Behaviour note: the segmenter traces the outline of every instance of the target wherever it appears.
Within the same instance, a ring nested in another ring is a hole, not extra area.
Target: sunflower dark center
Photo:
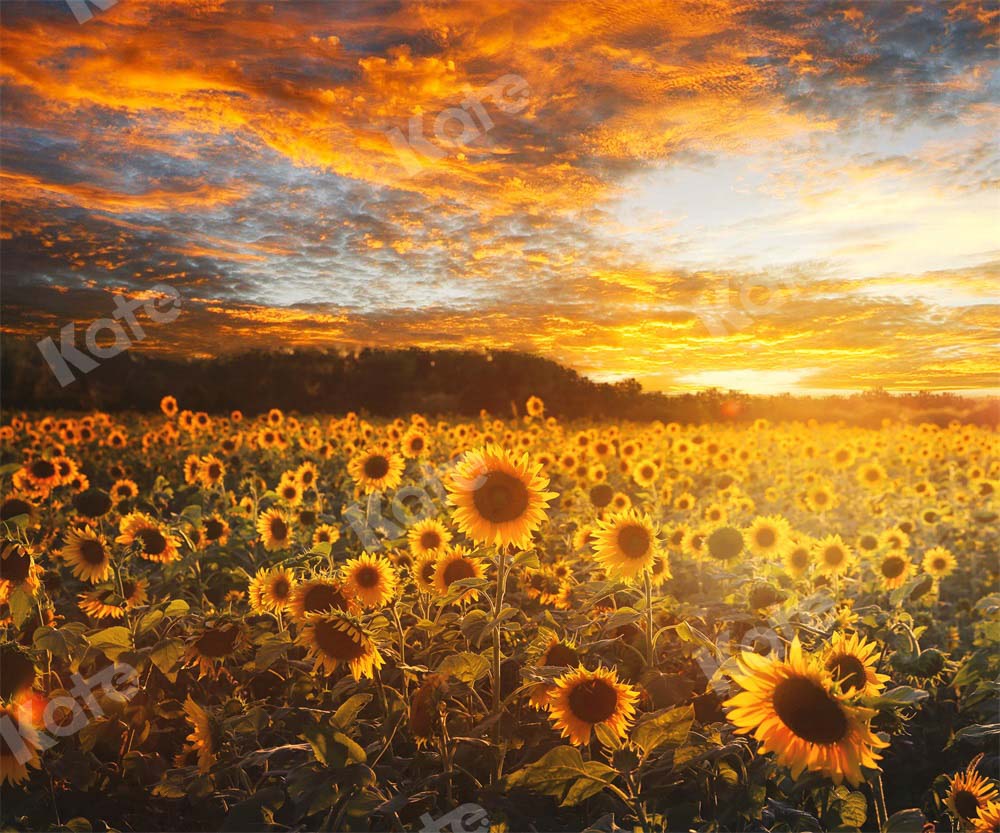
[[[841,655],[831,659],[827,664],[827,668],[836,680],[840,680],[841,691],[846,692],[852,688],[860,690],[864,687],[866,680],[865,666],[857,657],[849,655]]]
[[[37,460],[32,463],[30,471],[34,477],[41,479],[46,479],[55,475],[57,470],[53,464],[46,460]]]
[[[823,504],[827,502],[828,498],[827,494],[823,492],[818,492],[814,494],[814,502],[818,504]]]
[[[861,538],[859,543],[862,549],[869,550],[874,550],[877,546],[877,539],[871,535],[866,535]]]
[[[217,540],[222,536],[224,529],[223,524],[219,521],[211,518],[204,526],[205,535],[208,540]]]
[[[763,527],[757,531],[756,538],[759,545],[763,547],[770,547],[776,542],[776,535],[774,530],[768,527]]]
[[[365,476],[372,479],[380,479],[386,476],[389,471],[389,463],[388,459],[381,455],[372,455],[366,459],[363,468]]]
[[[210,479],[218,479],[221,475],[221,470],[219,464],[211,464],[208,468],[208,474]]]
[[[424,446],[424,442],[422,438],[416,437],[411,440],[410,445],[412,449],[417,451],[422,450]]]
[[[225,628],[212,628],[206,631],[197,641],[196,646],[199,653],[204,657],[215,658],[227,656],[232,653],[235,647],[239,632],[237,626],[232,626]]]
[[[570,709],[575,717],[591,724],[603,723],[614,714],[618,705],[618,695],[615,689],[607,682],[601,679],[593,679],[576,684],[570,693],[568,699]]]
[[[873,469],[869,469],[866,473],[866,478],[869,482],[873,482],[879,480],[879,475],[878,471]]]
[[[947,562],[944,558],[938,557],[933,560],[932,565],[936,570],[943,570],[947,567]]]
[[[435,561],[429,560],[422,565],[420,575],[424,582],[430,583],[433,579],[436,568]]]
[[[348,633],[340,629],[333,623],[322,621],[315,624],[315,640],[321,651],[329,657],[342,661],[350,661],[361,657],[364,653],[364,648]]]
[[[612,488],[608,484],[602,483],[596,485],[590,489],[589,495],[591,503],[594,507],[602,508],[608,505],[612,500],[614,493]]]
[[[355,572],[354,577],[356,582],[360,587],[368,589],[377,587],[380,582],[380,573],[375,567],[369,566],[363,566]]]
[[[4,672],[0,676],[0,699],[5,701],[11,699],[14,695],[31,687],[35,679],[35,671],[33,662],[27,657],[15,648],[6,646],[0,649],[0,663]]]
[[[475,571],[472,565],[464,559],[457,559],[450,562],[445,568],[443,575],[443,579],[446,586],[450,586],[454,581],[471,578],[475,577]]]
[[[281,541],[287,538],[288,534],[288,527],[284,520],[279,517],[276,517],[271,519],[270,530],[272,537],[276,540]]]
[[[79,545],[81,556],[88,564],[95,565],[100,565],[104,563],[106,556],[104,548],[99,541],[91,539],[83,539]]]
[[[492,471],[486,474],[473,496],[474,505],[481,516],[491,523],[499,524],[514,521],[521,517],[529,507],[529,494],[526,486],[520,479],[508,473],[499,471]]]
[[[844,559],[844,552],[838,547],[829,547],[824,550],[824,559],[827,564],[831,566],[836,566],[842,563]]]
[[[167,546],[167,542],[165,537],[159,530],[152,528],[143,528],[136,534],[141,542],[144,552],[150,555],[158,555],[164,552]]]
[[[313,585],[307,592],[304,599],[304,612],[319,612],[331,609],[347,610],[347,602],[343,595],[338,589],[326,584]]]
[[[0,520],[7,520],[16,516],[30,513],[31,509],[31,505],[25,501],[18,498],[10,498],[4,502],[0,508]]]
[[[0,557],[0,578],[18,584],[28,579],[31,559],[29,554],[21,546],[11,545],[5,557]]]
[[[619,548],[625,557],[629,559],[637,559],[648,555],[652,539],[648,531],[642,526],[631,524],[625,526],[619,531],[617,539]]]
[[[434,530],[427,530],[420,535],[420,545],[425,549],[437,549],[441,544],[441,538],[439,533]]]
[[[952,794],[952,800],[956,810],[964,819],[971,819],[977,816],[979,808],[979,802],[975,794],[968,790],[959,790]]]
[[[712,532],[708,539],[708,546],[710,554],[715,558],[726,561],[736,558],[742,552],[744,541],[740,531],[731,527],[722,527]],[[696,547],[700,546],[700,542],[696,542],[696,539],[692,539],[692,544]]]
[[[286,578],[280,577],[271,585],[271,593],[274,598],[279,599],[283,599],[287,598],[290,590],[290,583]]]
[[[807,550],[803,548],[798,548],[790,555],[790,560],[796,569],[803,569],[808,566],[809,560],[809,555]]]
[[[551,646],[545,653],[542,665],[550,666],[571,667],[577,665],[579,661],[578,653],[571,647],[559,642]]]
[[[883,576],[888,579],[893,579],[899,577],[904,572],[905,566],[905,562],[903,558],[899,556],[891,555],[884,559],[881,564],[881,571]]]
[[[298,492],[296,486],[286,486],[283,491],[283,497],[286,499],[291,499],[295,498]]]
[[[848,721],[841,707],[820,685],[805,677],[791,677],[778,684],[774,690],[772,701],[776,713],[789,730],[807,742],[819,744],[832,744],[841,741],[848,732]]]

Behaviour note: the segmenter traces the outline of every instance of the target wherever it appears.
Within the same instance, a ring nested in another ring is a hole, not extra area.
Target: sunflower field
[[[1000,722],[999,443],[990,427],[885,421],[877,430],[811,422],[696,425],[559,421],[533,396],[517,419],[412,417],[380,422],[356,415],[193,413],[166,396],[157,414],[8,414],[2,428],[0,570],[0,817],[4,830],[645,831],[997,831]]]

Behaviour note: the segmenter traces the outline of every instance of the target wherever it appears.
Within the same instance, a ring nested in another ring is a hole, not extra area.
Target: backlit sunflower
[[[0,698],[0,702],[4,703],[21,698],[31,691],[36,679],[36,673],[34,661],[24,648],[15,642],[1,642],[0,647]]]
[[[350,598],[344,593],[341,583],[331,578],[318,577],[303,581],[297,584],[293,591],[290,604],[292,614],[298,622],[303,622],[308,614],[332,610],[347,611],[353,609],[354,605]]]
[[[649,515],[631,509],[597,522],[597,528],[593,534],[595,556],[598,562],[608,570],[609,574],[627,579],[634,579],[644,571],[650,570],[659,553],[659,547],[653,522]]]
[[[266,551],[275,551],[288,548],[294,540],[294,536],[290,516],[276,507],[272,507],[261,514],[257,521],[256,528],[261,537],[261,541]]]
[[[984,755],[980,754],[969,763],[965,770],[948,778],[948,791],[944,804],[961,821],[967,823],[973,821],[987,804],[997,799],[997,789],[990,779],[980,774],[976,770]]]
[[[340,530],[335,526],[328,524],[322,524],[317,527],[313,535],[312,545],[315,547],[322,543],[328,543],[332,544],[340,540]]]
[[[747,548],[755,555],[763,557],[781,557],[792,544],[791,529],[786,519],[779,515],[758,516],[746,531]]]
[[[560,639],[554,633],[536,660],[535,665],[539,667],[557,667],[569,669],[580,665],[580,658],[575,646],[570,642]],[[543,709],[548,707],[551,695],[557,691],[555,683],[549,683],[541,682],[529,689],[529,704],[536,708]]]
[[[231,661],[245,649],[246,635],[243,625],[237,621],[224,620],[205,626],[201,632],[193,636],[189,641],[186,654],[187,666],[197,666],[199,670],[199,678],[206,676],[216,679],[226,663]]]
[[[833,633],[831,640],[823,652],[824,666],[840,689],[846,695],[877,696],[884,688],[889,676],[877,672],[876,667],[881,656],[877,643],[868,641],[856,633],[848,635],[838,631]]]
[[[438,552],[447,547],[453,536],[444,524],[434,518],[428,518],[417,522],[408,530],[407,539],[411,553],[418,558],[425,555]]]
[[[400,446],[402,455],[409,459],[414,459],[426,455],[430,449],[430,445],[427,434],[423,431],[417,428],[411,428],[404,435],[401,440]]]
[[[957,561],[953,554],[948,550],[942,547],[935,547],[925,552],[922,564],[923,568],[926,573],[939,580],[950,575],[957,568]]]
[[[745,690],[723,704],[732,708],[727,716],[738,734],[752,734],[760,743],[761,753],[775,752],[778,763],[790,768],[792,776],[797,779],[804,770],[817,771],[839,784],[846,778],[855,787],[863,780],[862,767],[875,768],[880,757],[876,750],[888,746],[870,730],[870,720],[875,711],[849,705],[840,693],[819,658],[804,653],[796,636],[785,659],[743,651],[738,659],[739,670],[730,676]]]
[[[89,591],[78,596],[78,606],[82,612],[96,619],[119,619],[124,617],[127,611],[145,604],[148,597],[147,593],[148,583],[147,579],[134,579],[123,577],[122,581],[124,597],[120,596],[117,588],[110,585]]]
[[[98,583],[109,577],[112,572],[111,554],[106,541],[97,531],[87,528],[71,530],[66,534],[64,544],[60,554],[63,559],[72,569],[74,574],[78,579],[92,583]]]
[[[226,468],[223,462],[217,456],[209,454],[201,459],[198,471],[198,479],[202,485],[208,488],[216,487],[223,482],[226,472]]]
[[[544,412],[544,402],[540,397],[534,396],[530,396],[526,402],[525,408],[528,415],[534,417],[541,417]]]
[[[29,768],[41,769],[38,752],[41,748],[41,743],[33,722],[31,708],[23,704],[0,704],[0,720],[3,724],[4,731],[0,731],[0,786],[8,782],[17,785],[29,778]]]
[[[413,576],[419,590],[425,592],[432,592],[435,588],[436,563],[439,556],[437,552],[433,551],[417,558],[412,567]]]
[[[714,559],[724,562],[731,562],[738,558],[743,552],[745,544],[745,534],[735,527],[727,526],[722,526],[715,529],[705,538],[704,545],[708,552]]]
[[[347,561],[343,568],[344,592],[354,597],[366,608],[380,608],[389,602],[395,594],[397,583],[397,578],[392,564],[384,558],[376,555],[364,554],[357,558]]]
[[[6,603],[14,590],[20,588],[33,596],[40,587],[43,570],[39,565],[35,564],[32,553],[18,542],[10,540],[0,542],[0,604]]]
[[[618,681],[617,671],[600,667],[591,672],[581,665],[555,680],[555,689],[549,694],[549,711],[554,727],[574,745],[588,745],[592,729],[598,725],[604,725],[620,739],[624,738],[635,714],[639,693],[633,686]]]
[[[981,806],[976,817],[972,821],[972,827],[973,833],[1000,833],[1000,802],[994,801],[987,801],[985,805]]]
[[[511,545],[523,549],[530,546],[532,533],[543,523],[548,503],[558,494],[545,491],[549,483],[538,464],[530,462],[526,453],[519,458],[498,446],[493,445],[467,453],[456,467],[447,485],[450,503],[454,506],[453,515],[458,527],[470,538],[478,543],[502,547]]]
[[[643,460],[635,463],[631,471],[631,475],[636,484],[644,488],[648,488],[654,485],[659,477],[660,471],[659,467],[651,460]]]
[[[286,568],[279,567],[270,569],[261,568],[251,581],[248,588],[250,599],[251,609],[258,613],[272,612],[276,613],[284,610],[290,605],[296,584],[293,573]]]
[[[844,543],[839,535],[831,535],[817,541],[814,546],[814,555],[818,569],[821,573],[829,575],[840,575],[849,571],[854,561],[854,555],[848,546]]]
[[[203,535],[206,543],[224,546],[228,541],[231,530],[227,521],[220,514],[213,514],[204,520],[202,528]]]
[[[192,743],[190,748],[196,752],[199,772],[204,773],[209,772],[216,761],[217,736],[220,728],[204,708],[194,702],[189,693],[184,704],[184,715],[192,727],[192,732],[185,738]]]
[[[169,563],[180,558],[177,541],[168,531],[148,515],[138,512],[133,512],[121,519],[119,526],[120,535],[115,539],[117,543],[138,548],[138,554],[144,559],[160,563]]]
[[[339,665],[347,664],[356,682],[363,677],[373,678],[375,670],[382,667],[384,660],[374,642],[358,621],[343,612],[331,611],[324,613],[315,613],[307,615],[306,622],[296,641],[308,649],[307,657],[315,661],[314,671],[329,675],[335,672]]]
[[[880,559],[875,570],[883,588],[887,590],[893,590],[903,585],[910,575],[913,566],[909,556],[898,552],[889,552]]]
[[[380,451],[365,451],[351,458],[347,466],[349,473],[364,493],[382,492],[395,489],[400,485],[405,465],[404,459],[399,455],[392,453]]]
[[[434,587],[438,594],[442,596],[447,594],[450,586],[453,582],[466,579],[483,578],[485,573],[482,560],[476,557],[470,556],[462,547],[455,547],[439,555],[435,564]],[[473,602],[477,600],[480,592],[474,588],[470,588],[459,595],[455,602]]]
[[[878,462],[869,462],[860,466],[857,472],[857,481],[864,487],[873,491],[881,491],[885,486],[887,479],[887,475],[885,470]]]
[[[800,577],[806,573],[813,561],[813,552],[816,544],[809,539],[801,539],[793,542],[785,553],[784,560],[785,570],[793,577]]]

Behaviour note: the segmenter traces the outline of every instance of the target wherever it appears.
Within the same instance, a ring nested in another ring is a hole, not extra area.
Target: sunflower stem
[[[653,627],[652,590],[650,571],[645,569],[643,573],[645,602],[646,608],[645,612],[646,618],[646,664],[648,668],[652,668],[654,663],[654,655],[655,653],[653,641],[654,636]]]
[[[502,704],[500,680],[501,676],[501,662],[502,658],[501,647],[500,613],[503,605],[506,581],[505,547],[497,546],[497,582],[494,607],[493,638],[493,705],[492,712],[495,719],[494,732],[495,742],[499,750],[502,740],[502,732],[500,722]],[[502,773],[502,765],[503,757],[499,755],[496,776],[498,781]]]

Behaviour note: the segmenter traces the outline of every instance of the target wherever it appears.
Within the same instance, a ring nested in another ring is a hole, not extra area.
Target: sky
[[[383,2],[230,2],[226,0],[2,0],[1,276],[3,330],[36,339],[107,317],[116,295],[146,299],[168,285],[179,294],[182,313],[169,323],[150,323],[134,349],[188,357],[289,346],[517,349],[545,355],[602,382],[634,377],[647,389],[679,392],[716,386],[756,393],[845,392],[873,388],[1000,393],[1000,256],[998,183],[998,1],[751,0]]]

